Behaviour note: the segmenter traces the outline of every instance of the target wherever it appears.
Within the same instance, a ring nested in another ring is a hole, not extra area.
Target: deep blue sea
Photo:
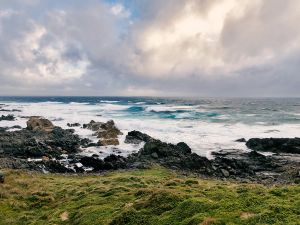
[[[0,104],[5,104],[4,108],[21,110],[21,112],[13,112],[17,117],[17,121],[9,122],[0,120],[0,126],[8,126],[17,125],[26,126],[26,116],[36,115],[45,117],[51,120],[58,126],[66,127],[66,124],[75,122],[86,123],[92,120],[103,121],[114,119],[118,127],[123,131],[124,135],[120,137],[121,143],[128,131],[136,129],[168,142],[175,143],[181,141],[187,142],[195,152],[205,155],[212,151],[227,148],[242,148],[247,150],[244,145],[233,141],[242,137],[246,138],[257,137],[291,137],[300,136],[300,98],[264,98],[259,99],[249,98],[181,98],[133,97],[0,97]],[[112,151],[117,151],[125,155],[132,151],[136,151],[140,146],[130,146],[122,142],[117,150],[110,147],[103,147],[99,149],[89,149],[90,153],[97,151],[107,155]],[[89,132],[81,128],[76,128],[76,132],[83,136],[92,137]],[[10,112],[0,112],[4,115]]]

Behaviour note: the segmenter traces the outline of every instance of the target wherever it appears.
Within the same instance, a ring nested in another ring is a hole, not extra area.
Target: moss
[[[121,172],[114,172],[103,175],[80,175],[76,176],[68,175],[43,174],[21,171],[4,171],[6,175],[5,183],[0,185],[0,224],[112,224],[116,225],[125,224],[173,225],[246,224],[288,224],[295,225],[300,223],[300,186],[296,185],[269,187],[253,184],[244,184],[198,179],[194,177],[183,176],[162,168],[155,167],[147,170],[137,170]]]

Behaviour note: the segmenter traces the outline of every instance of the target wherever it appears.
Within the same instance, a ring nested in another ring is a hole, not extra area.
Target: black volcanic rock
[[[97,157],[92,156],[92,157],[85,156],[80,159],[80,163],[86,167],[92,167],[93,169],[93,171],[112,170],[123,169],[128,168],[127,164],[126,163],[126,158],[125,158],[121,156],[113,155],[109,155],[103,160]]]
[[[270,152],[279,153],[285,153],[300,154],[300,138],[261,138],[263,139],[257,138],[251,138],[253,139],[249,139],[246,143],[246,146],[250,149],[258,151]]]
[[[235,142],[246,142],[246,139],[245,138],[242,138],[235,140]]]
[[[71,123],[73,124],[67,123],[67,126],[70,127],[77,127],[81,126],[80,123]]]
[[[134,130],[134,131],[127,132],[129,133],[127,134],[125,139],[125,143],[132,144],[140,144],[142,142],[148,142],[154,139],[148,135],[143,133],[139,131]]]
[[[206,158],[198,155],[194,153],[191,153],[191,149],[183,142],[179,143],[176,145],[163,142],[153,139],[147,142],[146,142],[144,146],[138,153],[130,155],[128,158],[128,160],[133,166],[136,165],[140,166],[144,164],[145,165],[157,164],[173,169],[182,169],[180,170],[199,172],[203,174],[209,174],[212,170],[210,161]]]
[[[65,130],[59,127],[53,127],[51,131],[50,130],[36,129],[33,130],[29,129],[25,129],[14,131],[8,131],[0,132],[0,157],[7,156],[5,157],[34,158],[39,158],[43,156],[46,156],[51,158],[56,157],[64,153],[70,154],[71,153],[75,153],[79,151],[80,143],[81,141],[78,135],[73,134],[73,130]]]
[[[6,115],[8,116],[3,115],[0,117],[0,121],[5,120],[10,121],[14,121],[15,120],[15,116],[13,115]]]

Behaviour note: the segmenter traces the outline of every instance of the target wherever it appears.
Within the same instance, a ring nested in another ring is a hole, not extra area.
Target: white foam
[[[167,111],[171,112],[175,112],[179,110],[190,110],[195,109],[195,106],[189,106],[181,105],[183,106],[177,105],[179,106],[169,105],[151,105],[146,107],[146,111],[147,111],[151,112],[149,111],[162,112]]]
[[[99,102],[106,103],[117,103],[121,101],[106,100],[102,100]]]
[[[2,115],[13,114],[17,117],[17,121],[0,121],[0,127],[11,127],[18,124],[22,127],[26,127],[27,118],[21,118],[21,116],[43,116],[52,120],[54,124],[63,128],[69,128],[66,123],[79,123],[81,124],[88,123],[92,120],[103,122],[113,119],[124,134],[119,138],[120,142],[120,146],[99,147],[84,149],[82,153],[90,155],[101,153],[101,157],[114,153],[124,155],[138,150],[142,145],[137,146],[123,143],[128,131],[134,130],[138,130],[163,141],[169,142],[174,144],[183,141],[191,147],[193,151],[201,155],[209,156],[211,151],[234,148],[247,150],[245,143],[235,142],[236,139],[243,138],[248,139],[254,137],[262,138],[273,137],[294,137],[299,134],[300,124],[267,125],[263,123],[259,123],[250,125],[242,123],[231,123],[221,122],[215,123],[198,120],[178,119],[174,120],[166,119],[155,119],[148,117],[128,117],[128,112],[121,111],[131,106],[105,103],[95,105],[85,104],[66,104],[50,102],[34,103],[19,103],[13,102],[8,104],[5,108],[22,110],[22,112],[2,112]],[[177,106],[159,105],[157,106],[149,106],[150,109],[165,111],[194,108],[191,106]],[[83,137],[87,137],[96,142],[97,138],[92,135],[92,131],[78,127],[73,127],[76,133]],[[181,118],[185,118],[188,114],[182,113]],[[101,117],[97,116],[101,113]]]
[[[80,102],[71,102],[68,104],[73,105],[89,105],[89,103],[85,103],[84,101],[84,103]]]

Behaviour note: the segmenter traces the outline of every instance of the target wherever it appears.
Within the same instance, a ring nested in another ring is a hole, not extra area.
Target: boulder
[[[54,128],[54,126],[51,121],[42,117],[33,116],[35,117],[30,117],[30,118],[27,122],[27,129],[30,130],[34,131],[38,130],[48,132],[52,132]]]
[[[300,138],[251,138],[246,142],[246,146],[250,149],[257,151],[271,152],[278,153],[285,153],[300,154]]]

